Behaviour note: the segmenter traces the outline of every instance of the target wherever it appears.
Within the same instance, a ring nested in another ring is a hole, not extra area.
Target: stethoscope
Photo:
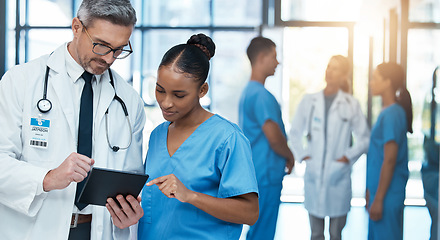
[[[124,102],[116,93],[115,87],[112,73],[110,69],[108,69],[110,78],[110,83],[115,91],[115,96],[114,94],[113,100],[115,100],[119,102],[123,110],[129,127],[130,135],[129,142],[126,147],[112,146],[109,139],[108,132],[108,112],[109,108],[106,109],[105,116],[106,134],[107,142],[109,146],[114,152],[118,152],[120,150],[125,150],[129,148],[132,142],[132,129],[129,117],[127,108]],[[37,102],[37,106],[38,110],[42,113],[46,113],[50,111],[52,109],[52,105],[51,101],[47,98],[47,88],[48,84],[49,72],[50,69],[47,65],[45,76],[44,86],[43,93],[43,98],[41,99]]]
[[[346,111],[351,113],[349,114],[344,113],[344,109],[341,106],[341,104],[344,104],[340,101],[339,101],[335,104],[337,104],[336,108],[337,108],[338,115],[343,122],[346,122],[353,117],[354,113],[353,114],[353,109],[351,109],[350,99],[348,97],[344,97],[344,98],[348,105],[350,109],[350,111]],[[316,99],[315,97],[312,101],[313,101],[309,114],[308,123],[307,132],[306,136],[308,141],[311,141],[312,139],[311,129],[312,123],[312,119],[314,114]],[[342,114],[341,112],[342,110]]]

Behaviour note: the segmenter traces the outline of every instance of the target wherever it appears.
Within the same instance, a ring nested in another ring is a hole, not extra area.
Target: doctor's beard
[[[81,64],[85,70],[95,75],[100,75],[110,68],[111,64],[108,63],[102,59],[98,58],[91,58],[90,60],[86,61],[80,61],[82,62]],[[94,67],[92,67],[92,62],[95,62],[96,66]]]

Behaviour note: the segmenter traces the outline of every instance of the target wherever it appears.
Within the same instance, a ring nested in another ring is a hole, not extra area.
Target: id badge
[[[48,145],[49,132],[50,126],[50,120],[38,118],[31,118],[30,127],[31,136],[29,144],[33,147],[47,149]]]

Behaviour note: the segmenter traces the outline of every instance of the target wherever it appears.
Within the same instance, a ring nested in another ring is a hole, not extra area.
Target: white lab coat
[[[328,112],[327,139],[325,141],[325,107],[323,91],[317,93],[305,95],[298,107],[291,128],[291,142],[295,158],[300,161],[307,156],[312,157],[306,161],[306,168],[304,177],[305,205],[310,214],[322,218],[326,216],[335,217],[346,215],[350,209],[350,203],[352,195],[351,186],[351,172],[352,166],[362,154],[368,150],[370,131],[358,101],[350,95],[341,91],[338,92]],[[349,164],[337,162],[344,154],[349,160]],[[354,141],[351,147],[352,132],[354,136]],[[310,142],[305,136],[310,133]]]
[[[1,240],[26,240],[31,239],[58,240],[67,239],[69,230],[76,188],[76,183],[71,183],[67,188],[38,194],[39,188],[41,192],[43,179],[48,171],[59,166],[77,147],[77,134],[73,110],[75,101],[72,96],[73,84],[66,73],[64,56],[66,45],[63,45],[52,53],[22,65],[14,67],[6,73],[0,82],[0,124],[1,128],[0,143],[0,236]],[[115,92],[109,81],[109,75],[107,70],[102,77],[102,88],[94,123],[94,144],[92,157],[95,161],[95,166],[128,171],[143,172],[142,149],[142,132],[145,121],[145,114],[142,100],[132,87],[113,71],[116,91],[126,104],[132,126],[132,143],[130,149],[113,152],[107,145],[104,114],[109,105],[109,136],[111,144],[123,146],[128,144],[130,135],[122,109],[118,101],[112,101]],[[48,149],[40,149],[30,146],[30,119],[38,117],[40,113],[36,104],[43,94],[43,87],[46,65],[50,67],[49,81],[47,95],[53,106],[50,112],[42,114],[42,119],[50,119],[49,144]],[[121,230],[112,224],[110,215],[105,207],[92,206],[93,214],[91,240],[106,239],[137,239],[137,225]]]

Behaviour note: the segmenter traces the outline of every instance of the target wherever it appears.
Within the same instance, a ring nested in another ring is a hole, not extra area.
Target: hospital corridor
[[[0,240],[175,240],[292,240],[439,240],[440,80],[440,0],[0,0],[0,175]]]

